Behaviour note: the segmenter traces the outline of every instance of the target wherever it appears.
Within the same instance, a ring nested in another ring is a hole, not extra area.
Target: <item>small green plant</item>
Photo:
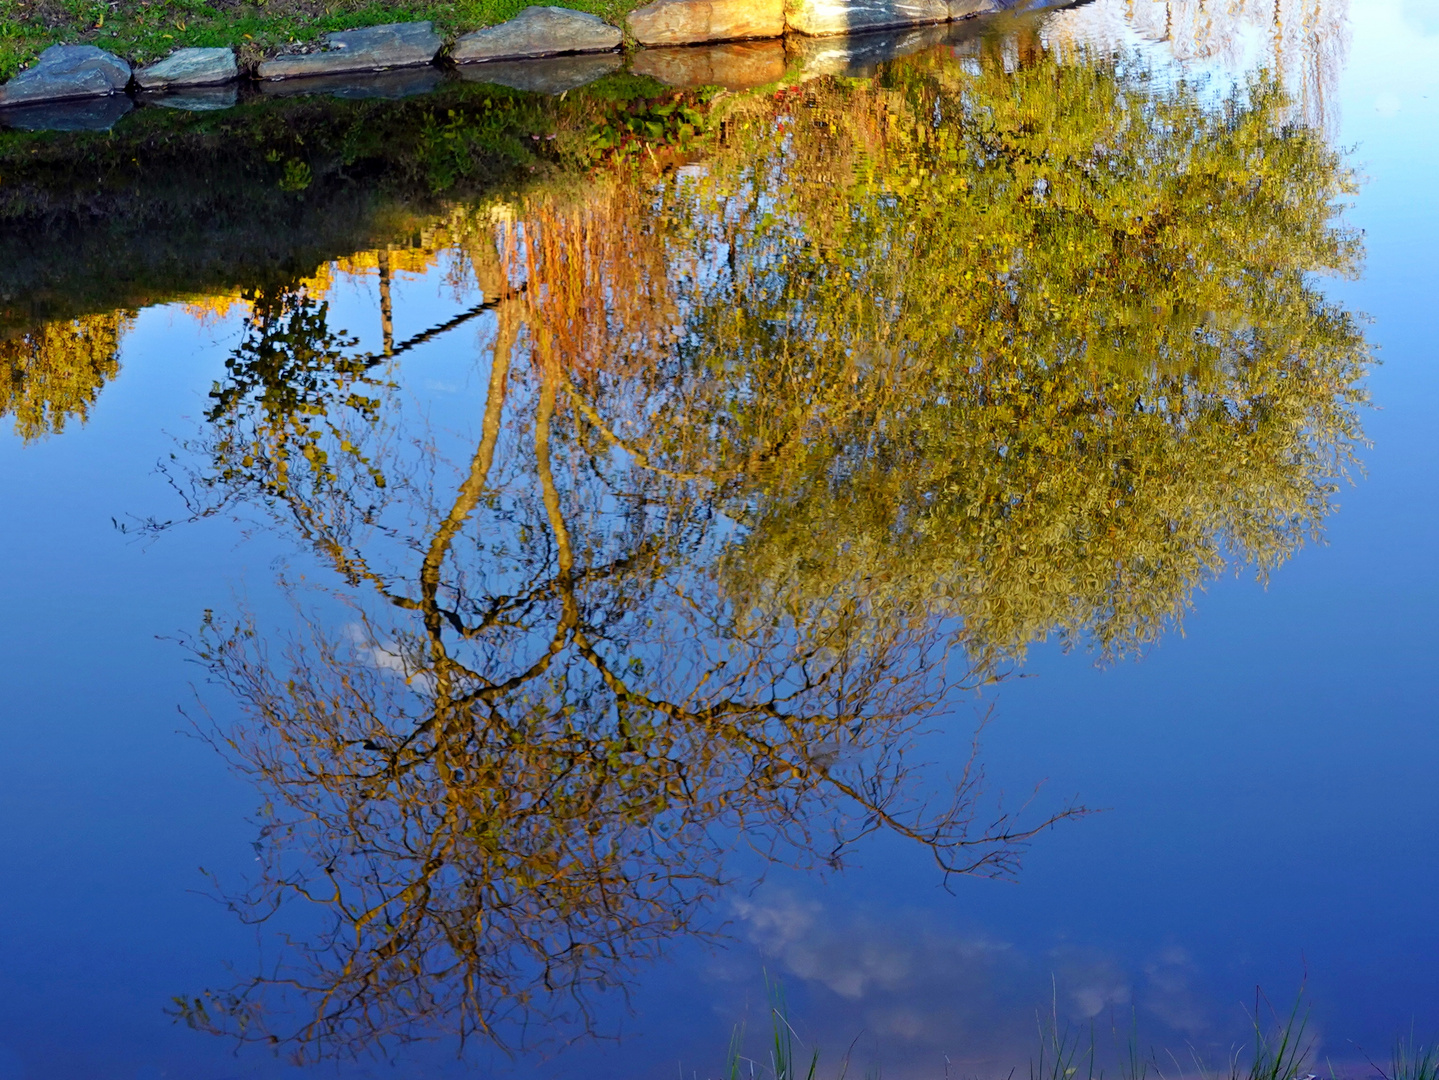
[[[305,162],[298,159],[292,159],[286,162],[284,173],[279,182],[279,187],[283,190],[291,192],[299,192],[308,188],[313,180],[313,174],[309,165]]]
[[[773,1031],[773,1047],[771,1061],[774,1080],[798,1080],[801,1063],[795,1052],[795,1033],[788,1017],[788,1010],[782,984],[776,982],[770,988],[770,1009]],[[811,1056],[804,1080],[814,1080],[818,1065],[819,1055],[816,1049]]]
[[[1087,1065],[1083,1080],[1094,1080],[1094,1045],[1091,1037],[1087,1051],[1082,1050],[1082,1038],[1066,1029],[1064,1032],[1041,1032],[1040,1047],[1037,1057],[1030,1062],[1030,1080],[1079,1080],[1080,1066]]]
[[[1121,1080],[1147,1080],[1152,1062],[1152,1058],[1146,1058],[1141,1055],[1138,1028],[1137,1014],[1131,1012],[1131,1022],[1129,1034],[1125,1042],[1120,1061]],[[1120,1045],[1117,1028],[1114,1033],[1116,1046]]]
[[[1039,1016],[1039,1054],[1030,1063],[1030,1080],[1100,1080],[1102,1072],[1097,1076],[1095,1069],[1095,1046],[1094,1033],[1091,1026],[1086,1048],[1081,1033],[1066,1026],[1061,1030],[1058,1021],[1057,1008],[1052,1008],[1049,1017]],[[1081,1068],[1085,1071],[1083,1077],[1079,1076]]]
[[[766,986],[772,1030],[769,1066],[743,1056],[744,1024],[736,1025],[732,1033],[726,1061],[726,1075],[729,1080],[760,1080],[816,1080],[819,1064],[819,1050],[811,1052],[806,1066],[802,1056],[803,1046],[789,1020],[789,1012],[782,984],[778,981],[771,983],[766,977]],[[846,1080],[850,1056],[847,1052],[840,1064],[835,1080]],[[877,1065],[866,1072],[866,1080],[879,1080],[879,1071]]]
[[[1270,1008],[1273,1022],[1266,1026],[1262,1011],[1267,1005],[1257,988],[1255,1006],[1251,1017],[1254,1036],[1253,1051],[1246,1066],[1241,1050],[1236,1049],[1230,1056],[1226,1070],[1219,1072],[1210,1069],[1197,1053],[1192,1054],[1194,1065],[1201,1080],[1307,1080],[1312,1075],[1307,1071],[1314,1040],[1306,1038],[1308,1015],[1302,988],[1287,1017],[1282,1018]]]
[[[697,136],[710,128],[704,98],[682,93],[674,93],[662,98],[633,102],[623,111],[607,114],[596,121],[589,134],[589,145],[594,156],[622,159],[631,154],[639,154],[653,146],[673,146],[682,149],[687,148]]]
[[[1376,1066],[1376,1070],[1384,1080],[1439,1080],[1439,1046],[1417,1044],[1412,1034],[1408,1037],[1396,1040],[1388,1073]]]
[[[1306,1074],[1312,1043],[1306,1036],[1308,1017],[1301,990],[1286,1020],[1279,1024],[1277,1015],[1275,1027],[1267,1033],[1261,1017],[1259,996],[1256,992],[1256,1007],[1253,1015],[1254,1037],[1254,1053],[1247,1072],[1241,1073],[1236,1062],[1231,1064],[1230,1074],[1231,1080],[1294,1080]]]

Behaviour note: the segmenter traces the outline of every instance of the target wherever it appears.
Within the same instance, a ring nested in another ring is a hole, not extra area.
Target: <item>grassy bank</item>
[[[182,46],[237,46],[243,63],[297,42],[314,41],[324,32],[398,21],[430,19],[443,34],[453,34],[505,21],[529,4],[524,0],[244,0],[0,0],[0,80],[8,79],[52,43],[90,43],[114,52],[135,64],[151,62]],[[637,4],[631,0],[559,0],[560,5],[586,11],[617,21]]]
[[[636,159],[647,163],[700,149],[709,137],[707,94],[677,92],[648,79],[617,73],[557,99],[490,86],[453,83],[437,93],[396,102],[315,97],[260,99],[217,114],[141,109],[120,129],[99,140],[88,133],[6,133],[0,140],[0,339],[41,322],[151,305],[191,294],[248,289],[311,274],[318,265],[362,249],[405,243],[454,205],[585,183],[595,168]]]

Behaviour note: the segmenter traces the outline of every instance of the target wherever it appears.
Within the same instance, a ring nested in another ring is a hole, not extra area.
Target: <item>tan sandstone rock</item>
[[[947,22],[951,18],[948,0],[786,0],[786,22],[790,30],[810,36],[842,35],[882,29]]]
[[[778,81],[785,75],[785,45],[779,40],[737,42],[711,46],[665,47],[639,50],[630,61],[632,73],[651,77],[676,88],[690,89],[702,86],[718,86],[735,91],[751,89]]]
[[[784,0],[655,0],[631,13],[627,21],[630,32],[640,44],[648,46],[677,45],[779,37],[785,30]]]
[[[873,32],[851,36],[805,37],[791,37],[787,43],[789,58],[802,80],[822,76],[871,77],[881,63],[930,49],[945,42],[951,27],[937,24]]]

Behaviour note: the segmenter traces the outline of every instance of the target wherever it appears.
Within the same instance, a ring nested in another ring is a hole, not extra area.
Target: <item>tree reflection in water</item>
[[[513,1042],[531,1021],[567,1033],[591,1026],[596,991],[617,986],[676,934],[703,932],[737,842],[783,863],[836,867],[865,835],[894,832],[926,847],[944,874],[1009,874],[1035,832],[1080,810],[1016,817],[985,797],[978,762],[946,780],[915,762],[916,741],[957,689],[977,687],[1051,633],[1114,656],[1141,648],[1178,620],[1195,590],[1232,560],[1270,571],[1319,529],[1354,452],[1366,347],[1351,315],[1321,297],[1310,275],[1354,272],[1359,244],[1334,221],[1349,179],[1317,133],[1286,124],[1283,95],[1260,80],[1208,106],[1185,84],[1162,84],[1131,56],[1059,65],[1036,48],[1022,70],[960,69],[922,56],[864,82],[824,80],[731,104],[722,145],[700,166],[646,181],[606,177],[581,198],[531,198],[501,213],[479,206],[452,233],[492,316],[486,406],[475,438],[457,443],[425,426],[396,384],[403,357],[359,357],[304,288],[259,295],[184,488],[196,514],[257,506],[332,570],[346,620],[302,604],[303,632],[273,647],[254,620],[210,621],[193,647],[241,705],[241,721],[214,739],[264,793],[259,878],[234,906],[258,920],[299,899],[325,914],[324,929],[292,938],[278,969],[180,1006],[190,1023],[322,1056],[446,1033]]]
[[[102,388],[119,373],[119,342],[134,317],[132,312],[119,311],[45,323],[0,339],[0,417],[12,416],[16,433],[26,442],[62,432],[68,419],[78,417],[83,425]]]

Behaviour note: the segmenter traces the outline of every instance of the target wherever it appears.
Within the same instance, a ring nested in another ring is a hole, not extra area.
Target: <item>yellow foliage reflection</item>
[[[792,611],[861,579],[918,598],[960,622],[971,654],[997,660],[1053,633],[1117,654],[1143,647],[1181,615],[1195,589],[1233,558],[1269,572],[1319,529],[1353,457],[1367,348],[1354,318],[1315,289],[1311,274],[1357,272],[1358,238],[1334,223],[1350,181],[1319,133],[1288,123],[1287,99],[1273,83],[1256,81],[1213,110],[1191,88],[1104,77],[1108,68],[1035,59],[1014,72],[995,62],[969,74],[916,62],[870,84],[811,86],[772,115],[752,116],[753,135],[668,192],[671,276],[688,293],[671,301],[686,313],[672,356],[645,362],[644,426],[626,410],[624,449],[653,466],[711,479],[746,537],[726,556],[735,596],[765,596]],[[596,396],[593,422],[608,432],[608,404]],[[727,252],[725,266],[697,271],[710,251]],[[617,340],[611,355],[639,355]]]
[[[1177,61],[1187,64],[1214,62],[1235,73],[1260,65],[1274,72],[1307,123],[1323,129],[1334,129],[1338,80],[1349,47],[1349,0],[1151,0],[1100,0],[1056,15],[1047,23],[1047,35],[1057,46],[1113,46],[1134,33],[1155,44],[1162,43]]]
[[[1360,247],[1335,219],[1350,180],[1317,132],[1290,124],[1284,93],[1260,79],[1215,103],[1113,55],[1060,64],[1029,39],[1016,66],[995,48],[969,70],[918,58],[869,81],[823,80],[730,105],[722,143],[701,163],[656,177],[603,176],[581,197],[472,208],[449,232],[454,259],[483,300],[446,323],[364,355],[331,323],[320,285],[301,281],[247,295],[251,311],[181,485],[195,514],[256,510],[324,567],[333,593],[300,606],[301,630],[278,645],[249,617],[209,622],[193,648],[242,708],[239,723],[213,729],[215,743],[264,793],[257,881],[231,903],[261,921],[301,900],[324,924],[292,935],[282,964],[238,986],[179,1003],[192,1024],[323,1055],[444,1033],[508,1040],[535,1023],[556,1034],[590,1027],[594,999],[679,933],[700,932],[743,844],[770,861],[838,867],[857,841],[880,831],[921,845],[949,875],[1010,873],[1034,832],[1077,810],[1017,819],[986,798],[975,758],[944,777],[915,766],[917,738],[962,689],[984,684],[1036,639],[1088,640],[1105,656],[1139,649],[1177,621],[1196,589],[1231,562],[1271,571],[1320,528],[1354,452],[1367,349],[1352,317],[1316,290],[1313,274],[1355,272]],[[407,351],[463,324],[483,328],[486,401],[471,430],[437,431],[398,388]]]
[[[68,419],[77,418],[84,424],[102,388],[119,373],[119,341],[134,317],[126,312],[114,312],[43,324],[34,329],[0,341],[0,417],[12,416],[17,434],[26,441],[62,432]]]

